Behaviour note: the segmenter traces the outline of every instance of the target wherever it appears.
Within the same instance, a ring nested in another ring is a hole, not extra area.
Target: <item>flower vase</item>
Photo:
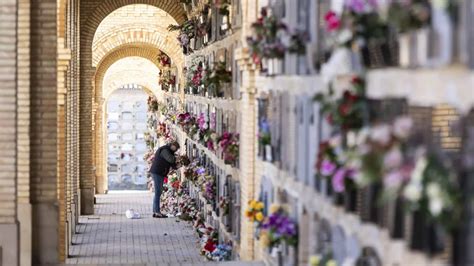
[[[392,209],[393,214],[392,215],[393,219],[392,220],[392,224],[390,230],[390,234],[392,238],[397,239],[403,239],[405,230],[405,212],[403,207],[404,203],[402,198],[398,198],[394,201]]]
[[[221,18],[222,18],[221,22],[221,26],[220,28],[222,33],[225,33],[229,28],[229,19],[228,15],[222,15]]]
[[[279,75],[283,73],[283,60],[279,58],[274,58],[276,59],[272,59],[273,63],[273,67],[274,75]]]
[[[345,210],[349,212],[356,212],[357,208],[357,190],[354,188],[350,187],[346,189],[346,190],[344,193],[344,200]]]
[[[410,49],[411,45],[410,44],[411,37],[410,34],[404,33],[406,34],[400,34],[398,40],[399,38],[399,65],[402,67],[410,67],[410,60],[411,56]]]
[[[417,66],[423,66],[427,65],[428,61],[428,57],[429,45],[428,47],[429,39],[429,29],[425,28],[424,28],[415,32],[416,40],[416,48],[417,62]]]
[[[416,211],[413,215],[413,224],[410,244],[412,249],[425,252],[431,255],[437,254],[441,252],[445,249],[445,236],[446,232],[442,228],[439,223],[434,221],[430,220],[427,214],[421,211]]]
[[[261,67],[260,71],[263,73],[266,73],[268,76],[269,70],[269,59],[262,59],[261,62]]]
[[[265,145],[264,152],[265,158],[264,156],[265,160],[266,161],[271,162],[273,161],[272,150],[272,146],[270,145]]]

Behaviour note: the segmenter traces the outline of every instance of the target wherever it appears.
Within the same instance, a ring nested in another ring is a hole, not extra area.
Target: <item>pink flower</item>
[[[407,117],[401,117],[395,120],[393,128],[394,134],[396,137],[402,139],[406,139],[409,135],[413,126],[413,121],[411,118]]]
[[[338,193],[340,193],[344,191],[345,189],[344,181],[345,181],[346,170],[342,168],[338,170],[337,170],[332,179],[332,186],[334,191]]]
[[[402,183],[405,179],[400,171],[390,171],[384,178],[384,185],[390,188],[398,188]]]
[[[321,165],[321,171],[320,171],[322,175],[326,176],[330,176],[334,173],[337,168],[337,166],[333,163],[327,160],[323,160],[322,164]]]
[[[387,169],[390,169],[397,168],[401,165],[402,161],[402,154],[399,148],[397,147],[393,147],[384,157],[384,164]]]
[[[326,25],[327,31],[332,32],[330,31],[338,30],[340,27],[341,23],[340,19],[335,12],[331,11],[328,11],[325,16]]]

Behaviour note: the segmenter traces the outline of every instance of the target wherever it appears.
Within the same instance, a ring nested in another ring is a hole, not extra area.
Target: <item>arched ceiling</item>
[[[127,84],[139,84],[149,89],[155,96],[159,96],[158,75],[159,70],[155,64],[147,59],[140,57],[127,57],[116,62],[107,70],[104,76],[102,87],[103,93],[103,97],[106,99],[117,89]]]

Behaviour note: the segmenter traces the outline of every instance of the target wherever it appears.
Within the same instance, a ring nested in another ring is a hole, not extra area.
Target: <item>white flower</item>
[[[403,192],[404,197],[410,201],[417,201],[421,198],[421,194],[422,190],[421,186],[419,183],[411,182],[405,188]]]
[[[448,0],[432,0],[432,4],[435,9],[447,9],[448,5]]]
[[[391,138],[390,127],[387,125],[379,125],[381,126],[376,126],[371,130],[370,135],[371,140],[381,145],[386,145],[390,142]]]
[[[423,174],[425,170],[427,165],[427,161],[425,157],[423,157],[418,160],[417,161],[414,169],[411,176],[411,180],[415,182],[419,182],[420,183],[423,178]]]
[[[351,55],[350,51],[346,48],[336,48],[332,54],[328,62],[322,65],[321,70],[321,75],[325,83],[328,83],[338,76],[350,74],[352,72],[351,65],[352,65],[351,60]]]
[[[351,131],[349,133],[348,131],[347,138],[347,144],[349,147],[353,147],[356,146],[357,142],[357,136],[355,132]]]
[[[394,135],[397,137],[401,139],[405,139],[408,137],[413,126],[413,121],[411,118],[407,117],[399,117],[394,123],[394,129],[393,127]]]
[[[365,127],[358,132],[357,137],[356,143],[357,145],[361,145],[367,142],[367,140],[369,136],[370,131],[369,128]]]
[[[428,197],[432,198],[436,198],[440,197],[441,193],[441,190],[439,184],[431,182],[427,185],[427,189],[426,189]]]
[[[352,31],[348,29],[341,30],[337,37],[337,43],[340,45],[344,44],[351,40],[353,37]]]
[[[340,135],[336,135],[338,136],[335,136],[329,139],[329,143],[332,148],[336,148],[340,146],[341,146],[342,140],[341,136]]]
[[[384,157],[384,164],[386,168],[391,169],[396,168],[400,166],[402,162],[402,154],[399,148],[397,147],[393,147]]]
[[[432,215],[434,216],[438,216],[441,212],[443,209],[443,202],[441,198],[432,198],[434,199],[430,199],[429,204],[429,209]]]

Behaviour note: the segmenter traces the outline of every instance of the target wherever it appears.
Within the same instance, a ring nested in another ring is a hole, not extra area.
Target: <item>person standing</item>
[[[178,142],[175,141],[171,143],[163,146],[159,148],[156,152],[151,166],[149,171],[153,179],[155,189],[155,193],[153,201],[153,218],[165,218],[168,217],[160,212],[160,199],[163,187],[164,178],[168,175],[171,169],[177,169],[179,166],[175,154],[180,147]]]

